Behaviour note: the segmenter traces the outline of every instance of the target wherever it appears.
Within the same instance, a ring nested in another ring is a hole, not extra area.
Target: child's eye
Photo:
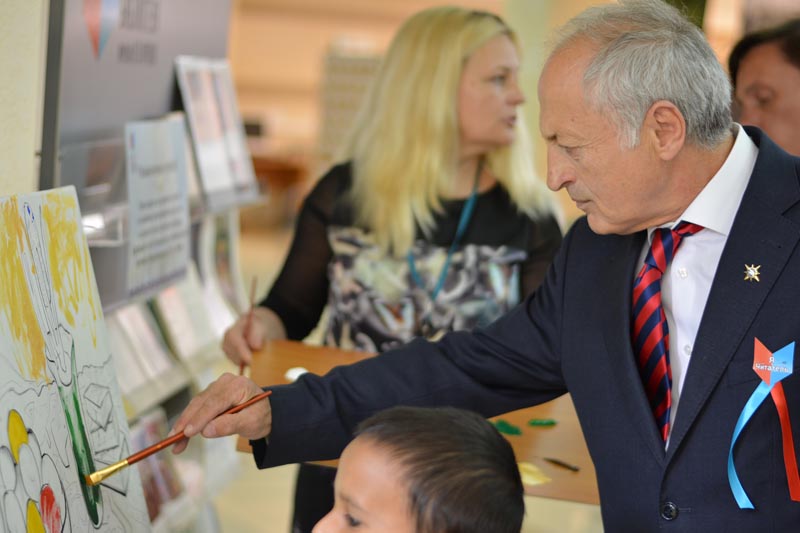
[[[349,514],[345,514],[345,518],[349,527],[351,527],[355,528],[360,526],[361,522]]]

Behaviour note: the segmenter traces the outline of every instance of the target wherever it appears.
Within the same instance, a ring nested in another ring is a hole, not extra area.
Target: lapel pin
[[[753,281],[760,282],[760,277],[759,279],[760,274],[759,270],[761,267],[761,265],[749,265],[745,264],[745,274],[744,281]]]

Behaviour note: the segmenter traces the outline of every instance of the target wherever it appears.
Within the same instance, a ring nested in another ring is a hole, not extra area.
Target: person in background
[[[327,303],[329,317],[323,328],[324,345],[379,353],[419,337],[437,338],[446,332],[485,326],[510,310],[540,285],[562,239],[547,189],[534,175],[530,141],[518,109],[525,99],[518,85],[519,55],[515,36],[503,20],[494,14],[455,7],[435,7],[416,14],[402,25],[388,50],[357,117],[340,163],[323,176],[302,204],[294,239],[282,270],[265,299],[256,307],[250,329],[244,332],[246,319],[240,320],[224,334],[223,349],[232,361],[250,363],[252,351],[269,339],[303,340],[316,325]],[[334,469],[301,464],[295,497],[294,532],[307,532],[332,507]]]
[[[729,57],[729,70],[734,86],[735,103],[734,109],[738,119],[742,124],[757,126],[786,151],[794,155],[800,155],[800,19],[794,19],[777,27],[747,34],[735,45]]]
[[[314,533],[333,533],[347,531],[409,533],[520,533],[524,515],[523,486],[512,447],[487,420],[474,413],[451,408],[430,408],[396,407],[378,413],[360,424],[355,439],[343,450],[335,482],[335,506],[314,528]]]

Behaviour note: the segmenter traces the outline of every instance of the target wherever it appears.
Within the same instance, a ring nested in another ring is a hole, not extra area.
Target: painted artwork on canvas
[[[84,476],[130,455],[128,428],[114,371],[100,301],[74,189],[66,188],[0,198],[0,532],[37,532],[148,531],[150,526],[137,469],[128,469],[92,488],[83,483]]]

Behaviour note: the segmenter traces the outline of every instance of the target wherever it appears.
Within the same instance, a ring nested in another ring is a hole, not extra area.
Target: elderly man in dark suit
[[[588,10],[566,25],[540,77],[541,131],[548,144],[548,184],[553,190],[565,188],[586,216],[572,226],[542,287],[518,308],[485,329],[448,335],[437,344],[420,340],[360,364],[338,368],[324,377],[306,376],[291,386],[275,387],[271,400],[235,416],[210,421],[218,412],[261,391],[245,378],[223,377],[191,403],[175,428],[208,436],[238,433],[253,439],[255,460],[262,466],[335,457],[347,443],[355,424],[372,413],[394,405],[454,405],[490,416],[550,400],[567,392],[571,393],[597,473],[605,529],[616,532],[683,531],[785,532],[800,529],[800,506],[791,434],[800,437],[800,380],[792,342],[800,336],[800,314],[796,310],[800,285],[800,160],[785,153],[756,128],[745,129],[731,121],[729,80],[700,32],[672,8],[659,1],[625,1]]]

